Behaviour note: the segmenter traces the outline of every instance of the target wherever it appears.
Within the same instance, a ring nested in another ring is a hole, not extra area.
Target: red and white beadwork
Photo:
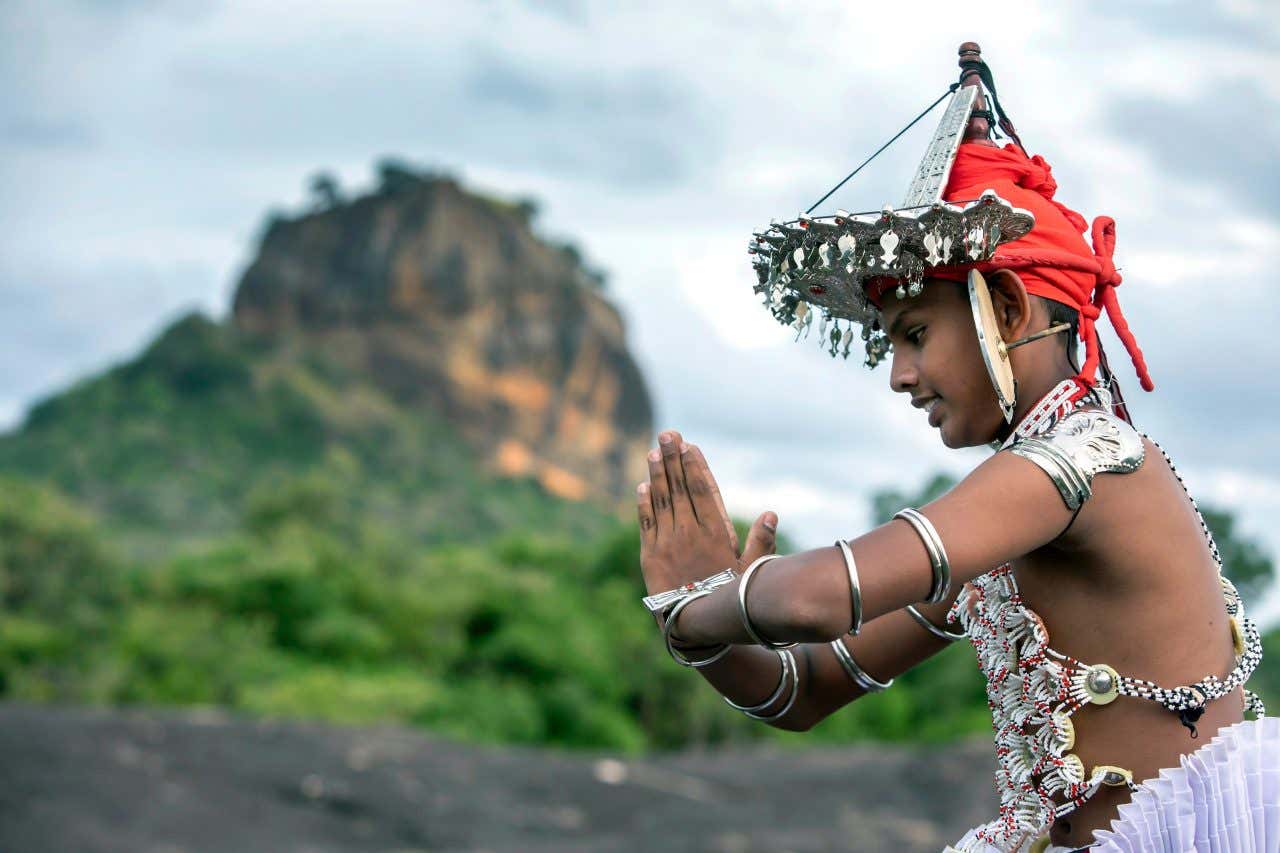
[[[1225,606],[1235,645],[1236,665],[1226,679],[1210,675],[1192,685],[1169,688],[1122,675],[1107,664],[1083,662],[1053,649],[1043,619],[1023,602],[1011,565],[1006,564],[966,584],[946,620],[964,626],[986,679],[998,764],[995,779],[1000,802],[998,818],[969,832],[953,849],[963,853],[1027,850],[1057,818],[1072,812],[1106,785],[1136,789],[1130,770],[1102,764],[1088,771],[1074,753],[1075,731],[1071,716],[1087,704],[1106,705],[1121,696],[1149,699],[1174,712],[1193,711],[1243,685],[1261,660],[1261,640],[1254,622],[1245,619],[1239,596],[1230,581],[1220,574]],[[1081,405],[1092,404],[1109,408],[1109,396],[1099,389],[1078,395],[1079,387],[1068,379],[1045,396],[1021,423],[1009,442],[1047,432],[1062,417]],[[1222,560],[1209,529],[1200,517],[1201,528],[1220,573]],[[1260,717],[1265,711],[1257,696],[1246,689],[1246,710]],[[1167,454],[1156,444],[1176,475]]]
[[[1074,378],[1062,381],[1037,402],[1020,421],[999,449],[1003,449],[1022,439],[1040,435],[1061,418],[1082,406],[1092,404],[1106,411],[1112,410],[1111,396],[1107,390],[1101,386],[1089,387]]]
[[[1072,812],[1105,785],[1135,787],[1131,772],[1117,766],[1097,766],[1087,773],[1082,761],[1071,751],[1076,741],[1071,715],[1087,704],[1106,705],[1121,695],[1149,699],[1175,711],[1214,699],[1243,684],[1260,659],[1260,639],[1253,623],[1243,617],[1234,587],[1223,578],[1224,599],[1230,618],[1241,626],[1242,644],[1234,670],[1225,680],[1210,676],[1193,686],[1168,689],[1140,679],[1123,676],[1105,664],[1088,664],[1052,649],[1043,620],[1023,603],[1011,566],[1006,564],[967,584],[948,615],[948,621],[962,624],[970,640],[987,681],[988,704],[992,714],[998,767],[995,778],[1001,801],[998,818],[965,836],[972,844],[956,848],[961,851],[996,849],[1019,850],[1023,844],[1043,834],[1055,819]],[[1264,712],[1256,696],[1247,692],[1249,710],[1260,715]]]

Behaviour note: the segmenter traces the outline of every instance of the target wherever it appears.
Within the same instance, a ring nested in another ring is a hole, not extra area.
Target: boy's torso
[[[1094,480],[1094,492],[1064,535],[1051,544],[1011,563],[1024,603],[1042,618],[1052,647],[1089,664],[1107,663],[1121,673],[1169,687],[1192,684],[1210,673],[1224,678],[1235,666],[1231,636],[1216,567],[1190,501],[1160,452],[1144,438],[1147,451],[1143,466],[1131,474],[1103,475]],[[1082,760],[1087,773],[1096,765],[1117,765],[1132,770],[1135,783],[1150,778],[1211,738],[1218,728],[1243,720],[1243,693],[1238,689],[1228,696],[1210,703],[1197,724],[1198,738],[1172,713],[1154,702],[1124,696],[1108,705],[1082,707],[1073,717],[1077,740],[1072,750]],[[1130,794],[1126,788],[1106,788],[1056,825],[1052,841],[1061,845],[1087,845],[1094,829],[1106,827]]]

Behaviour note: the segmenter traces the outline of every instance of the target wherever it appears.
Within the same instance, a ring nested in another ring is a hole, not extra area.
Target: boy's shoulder
[[[1069,509],[1076,510],[1092,495],[1092,481],[1099,473],[1130,473],[1142,467],[1146,453],[1143,437],[1132,425],[1110,412],[1099,409],[1081,408],[1063,417],[1045,433],[1018,441],[1009,448],[1009,452],[1027,459],[1042,469],[1056,486]]]

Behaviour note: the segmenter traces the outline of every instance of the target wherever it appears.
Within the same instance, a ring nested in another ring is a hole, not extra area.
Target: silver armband
[[[914,508],[908,507],[896,512],[893,518],[907,521],[914,529],[921,540],[928,554],[933,574],[933,582],[930,592],[924,600],[928,603],[936,603],[945,599],[950,589],[950,566],[941,538],[933,524],[924,515]]]
[[[1097,411],[1077,411],[1065,417],[1043,436],[1028,438],[1012,445],[1011,452],[1029,460],[1044,470],[1059,491],[1068,509],[1077,511],[1092,494],[1092,480],[1097,473],[1129,473],[1137,470],[1144,461],[1145,451],[1141,436],[1128,424],[1113,414]]]

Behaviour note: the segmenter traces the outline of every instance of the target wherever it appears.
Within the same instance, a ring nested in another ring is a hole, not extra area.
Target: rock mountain
[[[493,470],[507,476],[534,476],[550,494],[574,500],[624,497],[644,475],[642,462],[650,438],[652,411],[644,381],[627,348],[620,313],[601,295],[598,275],[585,269],[575,250],[539,239],[529,228],[527,208],[470,195],[451,179],[422,177],[384,165],[382,191],[293,220],[276,220],[267,230],[258,255],[246,271],[235,294],[232,321],[237,330],[256,339],[291,340],[326,354],[371,380],[403,404],[432,407],[456,427]]]
[[[646,385],[626,345],[623,321],[602,293],[602,276],[584,265],[576,249],[538,237],[531,228],[531,204],[500,201],[465,190],[454,180],[384,164],[377,190],[346,202],[332,194],[303,215],[273,217],[235,292],[232,314],[224,322],[193,315],[178,320],[135,358],[37,404],[17,431],[0,436],[0,471],[47,480],[103,516],[113,530],[143,551],[165,551],[176,540],[206,539],[237,528],[248,512],[285,497],[327,504],[342,518],[372,518],[430,541],[475,537],[518,526],[551,526],[576,536],[589,534],[629,501],[632,484],[642,479],[652,416]]]

